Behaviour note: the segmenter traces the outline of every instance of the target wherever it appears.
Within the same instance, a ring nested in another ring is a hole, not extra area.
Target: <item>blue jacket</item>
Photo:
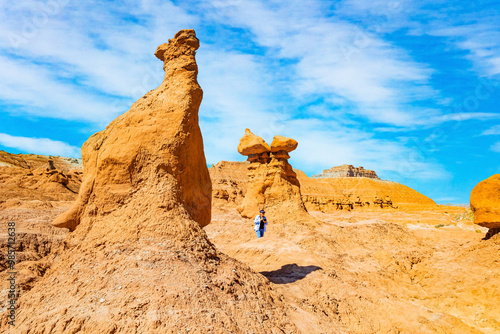
[[[256,216],[254,220],[254,230],[257,231],[259,230],[260,224],[260,214]],[[266,221],[264,225],[264,232],[266,231],[267,219],[264,215],[263,217]]]

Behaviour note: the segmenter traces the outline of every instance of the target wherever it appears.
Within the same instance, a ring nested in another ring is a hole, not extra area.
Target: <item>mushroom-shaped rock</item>
[[[478,225],[492,229],[500,228],[500,174],[496,174],[482,181],[475,186],[471,193],[470,201],[471,208],[475,215],[474,222]]]
[[[273,139],[271,146],[271,151],[274,152],[283,151],[290,152],[296,149],[298,145],[298,142],[294,139],[282,136],[275,136]]]
[[[270,151],[269,145],[260,137],[254,134],[247,128],[244,135],[240,140],[238,147],[238,152],[243,155],[248,156],[252,154],[259,154]]]

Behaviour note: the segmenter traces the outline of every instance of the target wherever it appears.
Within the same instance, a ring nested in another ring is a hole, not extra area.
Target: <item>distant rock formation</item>
[[[396,182],[379,180],[370,178],[356,177],[316,178],[310,178],[302,171],[296,170],[298,179],[301,185],[301,192],[303,197],[303,201],[309,211],[318,211],[331,212],[337,210],[348,210],[397,209],[410,209],[437,208],[437,204],[433,200],[414,190],[406,186]]]
[[[247,128],[244,135],[241,139],[238,148],[240,154],[248,156],[248,178],[247,191],[243,200],[238,210],[243,217],[252,218],[256,216],[261,208],[271,213],[275,220],[280,217],[286,220],[285,216],[292,215],[308,215],[301,198],[300,188],[300,184],[292,167],[287,161],[290,157],[288,153],[296,149],[298,144],[295,140],[281,136],[275,136],[270,147],[261,137],[255,135]]]
[[[31,154],[16,154],[10,153],[0,150],[0,167],[6,167],[21,168],[29,170],[40,168],[58,169],[64,172],[75,170],[82,170],[82,159],[63,157],[59,157]]]
[[[350,177],[364,177],[374,179],[381,179],[377,175],[374,170],[365,170],[364,167],[355,167],[352,165],[343,164],[345,165],[330,168],[323,171],[323,173],[311,176],[314,178],[327,178]]]
[[[29,291],[20,297],[16,322],[16,333],[171,333],[175,332],[218,333],[240,332],[251,333],[274,333],[278,327],[281,333],[296,333],[297,329],[287,315],[287,307],[263,276],[217,250],[207,237],[202,227],[210,223],[212,189],[203,149],[203,144],[198,121],[198,111],[202,98],[202,91],[197,81],[197,68],[195,53],[199,45],[194,30],[180,30],[170,42],[159,47],[155,55],[164,62],[165,79],[162,84],[132,105],[131,109],[117,118],[105,130],[91,136],[82,148],[85,173],[79,196],[72,209],[55,221],[54,225],[71,229],[60,253],[50,255],[46,261],[50,266]],[[5,312],[0,319],[0,333],[10,331]]]
[[[9,199],[50,200],[57,200],[70,201],[74,200],[79,190],[81,184],[82,170],[81,161],[77,159],[29,154],[11,154],[0,150],[0,203],[8,201]]]
[[[303,172],[297,169],[293,169],[299,184],[302,201],[308,211],[316,211],[333,212],[339,210],[367,210],[394,209],[413,210],[437,208],[437,204],[431,199],[415,190],[396,182],[365,178],[310,178]],[[213,185],[213,208],[234,208],[242,205],[243,201],[247,196],[247,192],[251,187],[250,178],[256,179],[254,174],[263,178],[264,172],[256,172],[256,169],[251,169],[251,162],[232,162],[222,161],[209,169]],[[248,196],[248,201],[253,207],[252,212],[265,203],[265,197],[261,191]],[[259,156],[253,156],[255,166],[265,165],[258,160],[268,161],[271,156],[269,152],[269,157],[259,158]],[[263,183],[261,179],[258,184],[271,184],[270,180]],[[251,200],[252,197],[259,200]],[[271,171],[270,167],[267,171]]]
[[[224,208],[235,207],[241,204],[245,196],[247,189],[248,178],[247,175],[248,162],[234,162],[222,161],[209,168],[210,177],[213,185],[212,198],[212,207]]]
[[[485,239],[489,239],[494,235],[500,232],[500,174],[496,174],[482,181],[475,186],[472,191],[470,197],[470,204],[471,208],[474,213],[474,222],[481,226],[489,228],[488,232]]]

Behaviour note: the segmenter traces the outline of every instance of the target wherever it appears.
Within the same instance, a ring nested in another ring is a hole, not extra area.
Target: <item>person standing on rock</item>
[[[259,214],[259,215],[256,216],[254,220],[254,230],[256,231],[257,237],[258,238],[260,238],[264,236],[264,232],[266,231],[267,220],[268,219],[264,216],[265,212],[264,210],[261,210]]]

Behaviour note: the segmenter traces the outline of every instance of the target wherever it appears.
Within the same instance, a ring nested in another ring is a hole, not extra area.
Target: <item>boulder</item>
[[[470,204],[471,208],[474,213],[474,222],[478,225],[492,229],[500,228],[500,174],[496,174],[480,182],[473,188],[470,197]]]
[[[284,151],[288,153],[296,149],[298,145],[298,142],[294,139],[282,136],[275,136],[271,144],[271,151],[274,152]]]

